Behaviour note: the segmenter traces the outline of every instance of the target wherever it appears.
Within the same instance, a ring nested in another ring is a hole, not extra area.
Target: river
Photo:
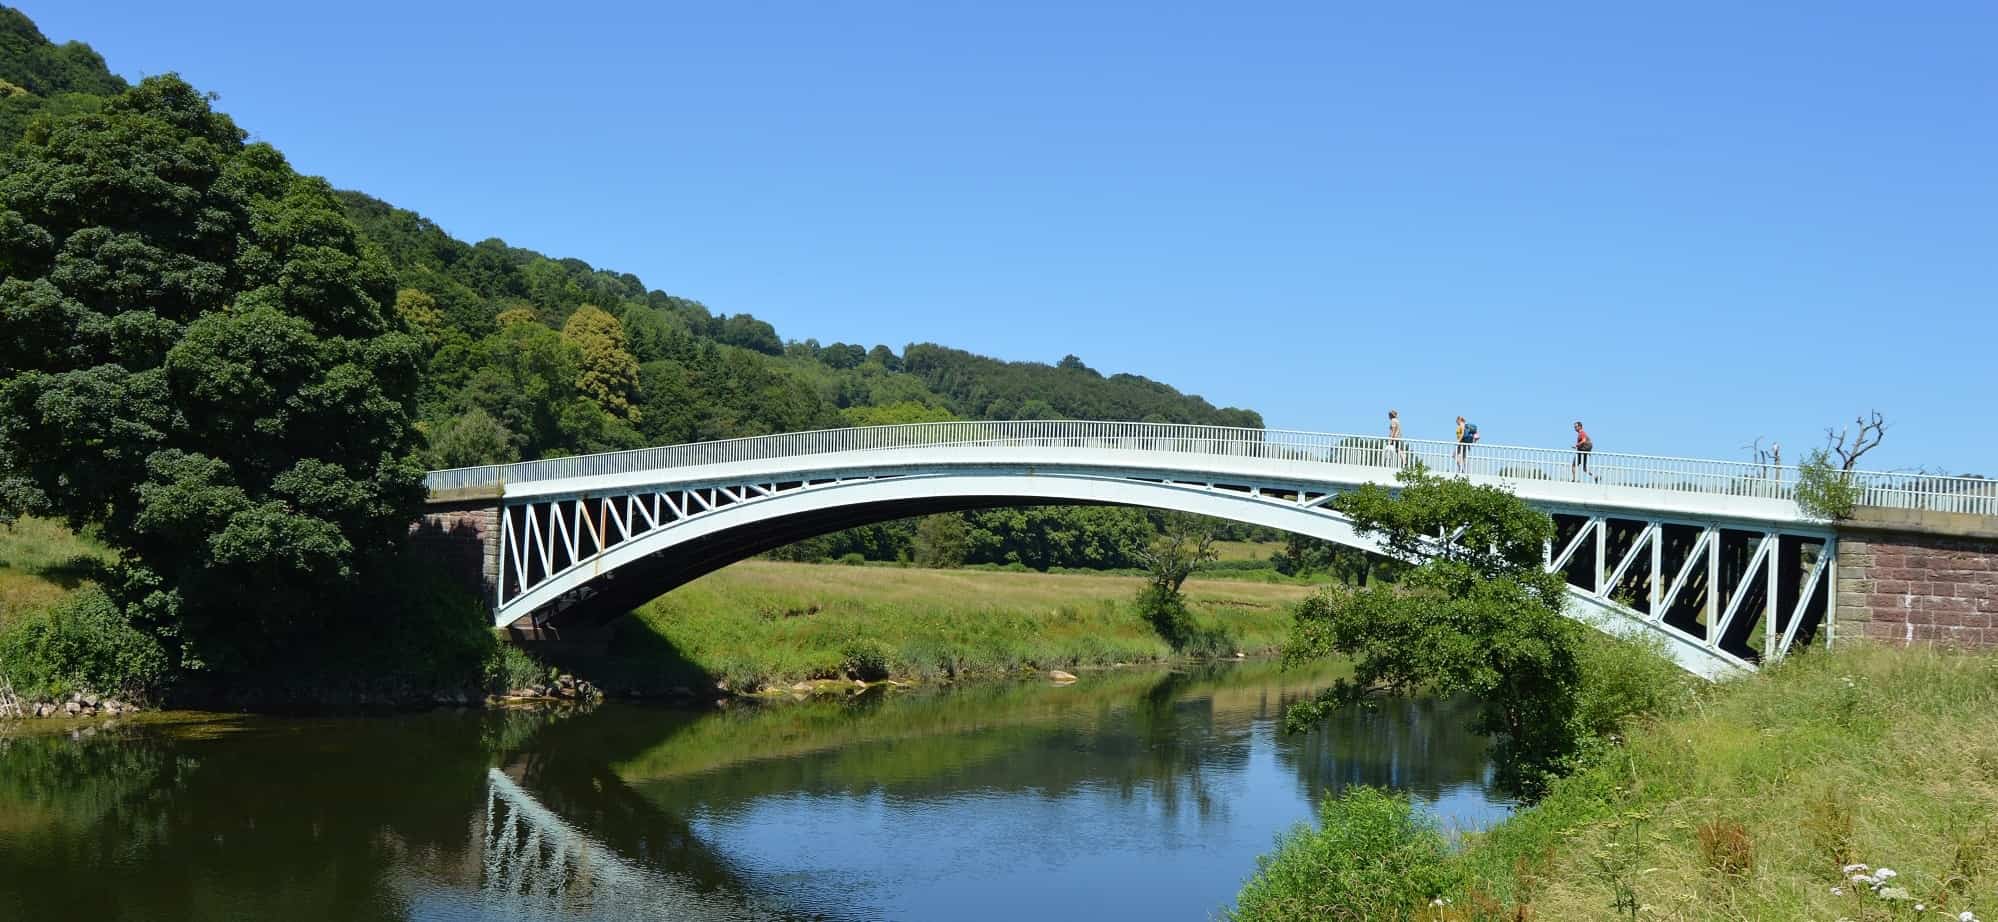
[[[1256,662],[1175,670],[1129,669],[1090,673],[1069,687],[1022,681],[896,692],[881,688],[843,699],[695,711],[614,703],[583,713],[468,711],[338,720],[164,716],[124,726],[0,737],[0,920],[443,920],[1214,918],[1282,830],[1310,817],[1316,799],[1354,783],[1394,786],[1431,805],[1449,828],[1483,827],[1506,810],[1462,703],[1417,699],[1339,715],[1306,736],[1281,733],[1281,707],[1332,678]]]

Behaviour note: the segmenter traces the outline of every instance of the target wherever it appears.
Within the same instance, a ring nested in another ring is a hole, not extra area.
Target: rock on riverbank
[[[26,719],[83,719],[105,717],[115,717],[139,712],[142,708],[137,704],[110,697],[104,697],[94,694],[77,693],[63,699],[21,702],[19,717]]]

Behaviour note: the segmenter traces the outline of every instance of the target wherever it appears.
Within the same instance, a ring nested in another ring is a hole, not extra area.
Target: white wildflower
[[[1842,872],[1848,874],[1862,873],[1870,871],[1870,867],[1863,863],[1856,863],[1847,865],[1842,868]]]

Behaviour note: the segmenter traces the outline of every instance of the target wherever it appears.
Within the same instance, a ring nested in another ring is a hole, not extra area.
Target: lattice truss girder
[[[1556,512],[1557,538],[1547,547],[1548,569],[1562,572],[1571,587],[1745,667],[1786,655],[1798,642],[1831,641],[1836,539],[1828,534],[1802,533],[1758,527]]]
[[[1572,589],[1744,668],[1785,654],[1799,641],[1831,640],[1834,539],[1827,534],[1806,534],[1733,525],[1555,512],[1558,536],[1545,550],[1548,569],[1563,571]],[[502,613],[524,594],[575,569],[593,566],[605,552],[723,509],[855,480],[879,480],[901,474],[646,488],[604,495],[529,498],[503,506],[497,608]],[[1299,511],[1337,517],[1327,506],[1337,493],[1298,485],[1252,484],[1131,477],[1148,483],[1221,492]],[[597,591],[586,582],[533,612],[537,622],[591,597]]]

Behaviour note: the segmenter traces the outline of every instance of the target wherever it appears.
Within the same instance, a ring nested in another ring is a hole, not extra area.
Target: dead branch
[[[1852,471],[1862,456],[1880,444],[1887,426],[1881,413],[1874,409],[1869,416],[1856,417],[1854,425],[1859,428],[1849,447],[1848,438],[1855,435],[1849,427],[1836,430],[1826,428],[1827,447],[1840,458],[1842,471]]]

